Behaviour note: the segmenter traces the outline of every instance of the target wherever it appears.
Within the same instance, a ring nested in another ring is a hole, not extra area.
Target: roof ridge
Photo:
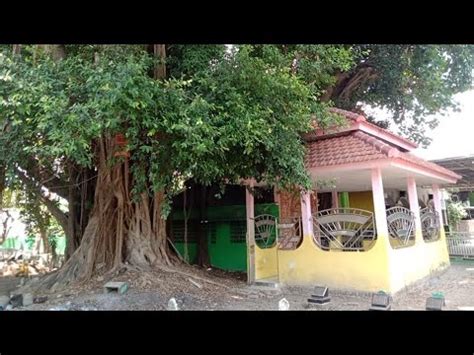
[[[375,129],[375,130],[393,137],[396,139],[406,143],[416,148],[417,144],[408,139],[397,134],[387,129],[381,127],[367,120],[365,116],[361,114],[341,109],[333,107],[328,110],[331,112],[336,113],[342,115],[348,119],[358,123],[362,123],[371,127]]]
[[[371,145],[379,151],[385,155],[390,158],[394,158],[399,157],[401,152],[396,148],[390,145],[379,138],[374,137],[368,134],[361,131],[356,131],[351,134],[355,137]]]
[[[368,121],[367,120],[364,115],[353,112],[346,110],[334,107],[333,108],[329,108],[330,113],[331,112],[340,114],[357,122],[366,121]]]

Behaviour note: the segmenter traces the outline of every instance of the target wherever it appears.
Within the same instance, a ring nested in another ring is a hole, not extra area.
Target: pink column
[[[371,174],[372,190],[374,210],[377,233],[379,239],[381,236],[387,239],[388,235],[388,230],[386,216],[385,200],[381,169],[379,168],[373,168]]]
[[[336,208],[335,209],[339,208],[339,203],[338,192],[336,191],[332,191],[332,208]]]
[[[313,236],[313,227],[311,211],[311,201],[310,196],[311,196],[309,191],[306,191],[302,193],[301,198],[301,213],[302,221],[303,237],[309,236]]]
[[[441,227],[443,224],[442,210],[441,203],[441,192],[438,185],[437,184],[433,184],[432,186],[433,196],[434,207],[439,216]]]
[[[420,233],[420,237],[421,235],[422,226],[421,228],[420,210],[418,200],[417,190],[416,183],[415,179],[412,177],[408,177],[407,180],[407,190],[410,207],[410,210],[414,213],[415,217],[415,234]]]
[[[279,190],[278,192],[276,188],[274,188],[274,200],[277,205],[280,205],[280,195]]]
[[[255,232],[254,209],[254,197],[247,187],[246,190],[246,207],[247,229],[247,253],[248,257],[247,270],[247,281],[249,284],[255,282]],[[253,181],[251,181],[248,186],[253,188],[254,184]]]

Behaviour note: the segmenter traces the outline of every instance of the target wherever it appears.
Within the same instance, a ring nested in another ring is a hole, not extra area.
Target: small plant
[[[448,219],[448,223],[451,230],[457,230],[458,225],[460,221],[468,215],[465,206],[462,202],[456,201],[450,201],[447,205]]]

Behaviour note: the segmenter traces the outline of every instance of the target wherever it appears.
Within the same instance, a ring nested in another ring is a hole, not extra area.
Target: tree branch
[[[3,195],[5,187],[5,176],[6,170],[5,166],[1,165],[0,166],[0,210],[2,209],[3,205]]]
[[[330,87],[326,89],[325,93],[320,97],[321,102],[326,102],[330,100],[333,96],[334,92],[341,84],[343,82],[350,76],[350,72],[338,72],[336,75],[336,80],[335,84]]]
[[[63,230],[67,235],[68,232],[68,218],[64,212],[59,209],[54,202],[49,199],[43,192],[41,189],[41,186],[27,176],[23,172],[16,168],[16,172],[21,181],[30,188],[33,193],[38,196],[38,197],[48,210],[56,219],[61,226]]]
[[[362,87],[367,87],[378,75],[374,67],[365,62],[357,66],[357,68],[349,72],[338,74],[336,83],[333,87],[328,89],[326,93],[323,97],[327,100],[331,99],[335,102],[348,102],[354,93]]]
[[[343,100],[347,100],[356,89],[357,89],[374,78],[374,68],[367,67],[360,70],[353,75],[339,93],[339,97],[343,99]]]
[[[27,166],[21,166],[22,169],[28,172],[28,175],[35,179],[39,183],[47,188],[51,191],[65,199],[69,198],[68,197],[68,190],[67,188],[68,182],[57,177],[53,172],[46,168],[42,168],[38,160],[33,157],[30,157],[27,162]]]

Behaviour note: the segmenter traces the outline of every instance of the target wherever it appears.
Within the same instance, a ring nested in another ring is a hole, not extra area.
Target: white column
[[[247,267],[247,282],[250,284],[255,281],[255,237],[254,204],[254,198],[253,194],[249,191],[248,187],[252,188],[255,185],[251,181],[248,186],[245,190],[246,192],[246,207],[247,229],[247,254],[248,258]]]
[[[407,177],[407,190],[410,207],[410,210],[414,213],[415,219],[415,234],[416,238],[422,237],[422,231],[420,213],[416,183],[415,179],[412,177]]]
[[[391,292],[393,275],[392,270],[392,266],[390,261],[392,249],[390,245],[387,221],[384,190],[383,184],[382,173],[380,166],[377,168],[373,168],[371,172],[371,178],[373,201],[377,237],[376,246],[379,246],[383,253],[377,261],[377,265],[380,270],[380,279],[376,281],[380,284],[380,289],[384,290],[387,292]]]
[[[388,231],[386,215],[385,200],[381,169],[379,168],[373,168],[371,174],[372,190],[374,210],[375,218],[377,233],[378,237],[388,238]]]
[[[311,210],[311,206],[310,191],[306,191],[301,194],[301,213],[302,221],[303,237],[309,236],[312,237],[313,235],[313,227]]]
[[[443,221],[441,199],[441,192],[439,187],[437,184],[433,184],[432,186],[433,196],[434,207],[436,212],[438,213],[439,217],[440,224],[440,228],[443,228]]]

